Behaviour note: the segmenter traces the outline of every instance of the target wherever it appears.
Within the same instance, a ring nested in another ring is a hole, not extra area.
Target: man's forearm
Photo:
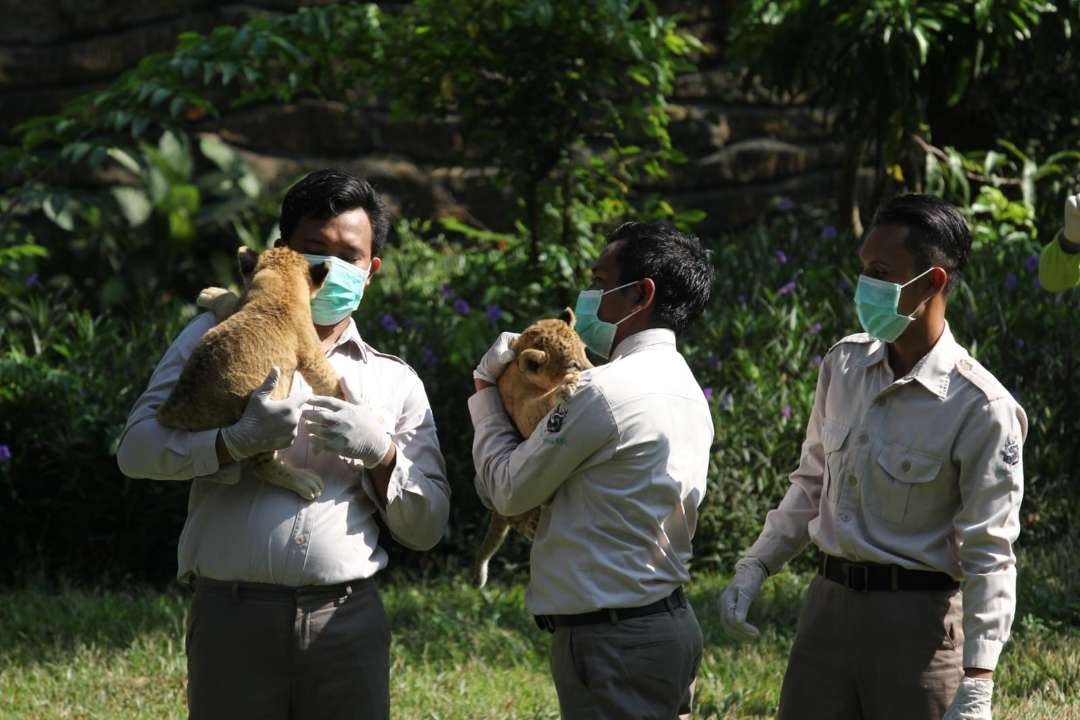
[[[392,473],[396,466],[396,462],[397,454],[395,445],[392,442],[381,463],[368,471],[374,489],[383,508],[385,508],[388,500],[388,489],[390,480]]]

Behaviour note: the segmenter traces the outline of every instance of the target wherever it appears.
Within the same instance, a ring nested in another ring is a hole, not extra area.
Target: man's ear
[[[940,267],[934,267],[929,274],[933,289],[937,292],[944,292],[948,284],[949,278],[948,271]]]
[[[570,307],[565,307],[558,319],[562,320],[572,328],[574,328],[576,321],[576,317],[574,312]]]
[[[240,272],[245,280],[249,279],[254,272],[258,262],[259,253],[243,245],[238,248],[237,255],[238,264]]]
[[[642,279],[640,285],[641,291],[638,302],[648,307],[652,306],[656,296],[656,285],[652,278],[647,277]]]
[[[540,373],[547,362],[547,353],[535,348],[528,348],[519,353],[517,359],[517,364],[520,371],[526,375]]]
[[[323,261],[325,262],[310,265],[309,270],[311,280],[313,289],[321,288],[331,268],[331,261]]]

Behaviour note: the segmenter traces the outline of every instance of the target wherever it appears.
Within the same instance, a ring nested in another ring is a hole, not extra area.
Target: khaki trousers
[[[561,716],[564,720],[670,720],[690,717],[694,683],[703,652],[703,636],[695,614],[688,603],[670,611],[621,621],[616,624],[605,623],[558,627],[553,636],[550,665],[559,700]]]
[[[798,623],[798,628],[781,691],[779,720],[940,720],[961,682],[963,641],[961,595],[959,591],[892,591],[856,592],[817,575],[811,583]]]
[[[348,591],[293,591],[273,586],[247,589],[213,581],[198,581],[191,609],[186,642],[189,682],[188,687],[189,719],[196,720],[384,720],[389,719],[389,630],[384,608],[373,580],[351,583]]]

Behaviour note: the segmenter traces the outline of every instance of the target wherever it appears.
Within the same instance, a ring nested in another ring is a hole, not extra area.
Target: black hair
[[[615,258],[620,268],[620,284],[649,277],[656,285],[653,320],[679,334],[702,313],[710,297],[714,274],[708,253],[694,234],[680,232],[664,221],[650,222],[628,222],[617,228],[609,239],[609,243],[621,242]]]
[[[369,182],[343,171],[330,169],[311,172],[289,189],[282,202],[279,225],[282,241],[287,244],[296,228],[303,219],[327,220],[360,207],[366,212],[372,231],[372,257],[381,256],[389,228],[389,216],[382,200]]]
[[[950,293],[955,286],[970,257],[972,240],[966,221],[958,209],[949,203],[935,196],[923,194],[904,194],[893,198],[878,210],[870,229],[886,226],[906,227],[905,247],[916,260],[916,274],[935,266],[945,269],[949,277],[945,292]]]

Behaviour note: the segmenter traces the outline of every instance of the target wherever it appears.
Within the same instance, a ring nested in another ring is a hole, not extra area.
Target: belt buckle
[[[857,592],[869,592],[869,568],[862,565],[844,564],[845,584],[846,587]],[[861,578],[861,582],[856,582],[855,578]],[[852,571],[861,571],[861,573],[856,573]]]

